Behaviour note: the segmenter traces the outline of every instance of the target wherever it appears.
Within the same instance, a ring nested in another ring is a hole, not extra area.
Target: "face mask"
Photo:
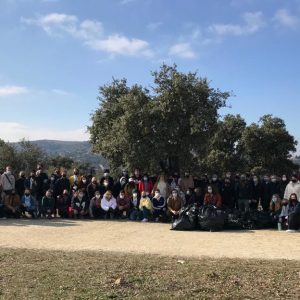
[[[137,193],[133,193],[133,198],[137,198]]]
[[[86,183],[86,180],[82,180],[83,183]]]
[[[218,178],[214,177],[213,176],[212,181],[216,182],[214,181],[217,181],[217,179]]]
[[[277,179],[276,178],[272,178],[271,182],[272,181],[274,183],[278,182],[277,181]]]
[[[275,198],[272,198],[272,202],[275,203],[277,202],[277,198],[273,197]]]
[[[51,177],[51,181],[54,181],[56,179],[53,177]]]
[[[104,186],[108,187],[106,186],[108,186],[108,182],[104,182]]]
[[[149,179],[146,177],[143,178],[145,182],[146,181]]]
[[[187,191],[186,194],[189,195],[192,193],[189,191]]]
[[[79,196],[81,198],[83,198],[84,194],[80,193]]]
[[[286,177],[282,177],[282,181],[284,182],[288,180],[287,179]]]
[[[208,189],[208,193],[212,193],[212,189]]]
[[[11,173],[11,171],[9,169],[6,173],[10,175]]]
[[[100,195],[98,195],[94,196],[98,199],[100,198]]]
[[[124,195],[120,195],[120,199],[124,199]]]
[[[172,193],[172,195],[175,199],[177,197],[177,193]]]
[[[109,173],[104,173],[104,177],[108,177],[109,175]]]
[[[253,178],[253,180],[255,183],[258,182],[258,178]]]
[[[160,193],[155,193],[155,198],[158,198],[156,199],[160,198]]]

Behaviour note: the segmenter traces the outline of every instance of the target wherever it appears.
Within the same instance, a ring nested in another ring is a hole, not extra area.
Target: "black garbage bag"
[[[189,205],[189,206],[182,208],[179,214],[179,218],[173,222],[171,229],[172,230],[178,230],[187,231],[196,229],[197,225],[197,209],[196,205]]]
[[[245,225],[244,227],[245,221],[240,211],[236,209],[232,209],[230,210],[226,210],[225,213],[225,222],[224,226],[226,229],[233,230],[241,230],[245,229]]]
[[[201,230],[210,231],[219,231],[223,230],[225,222],[225,213],[221,210],[218,209],[214,206],[205,206],[200,209],[200,210],[198,214],[198,223],[199,227]]]
[[[274,226],[274,222],[272,217],[269,212],[259,211],[250,211],[249,215],[249,219],[252,224],[252,229],[266,229],[273,228]]]

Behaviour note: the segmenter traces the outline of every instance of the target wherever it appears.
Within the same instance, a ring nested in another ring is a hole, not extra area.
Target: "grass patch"
[[[121,254],[100,252],[73,252],[51,251],[4,249],[0,249],[0,298],[5,300],[12,299],[294,299],[300,299],[300,261],[273,261],[229,259],[186,259],[148,255]]]

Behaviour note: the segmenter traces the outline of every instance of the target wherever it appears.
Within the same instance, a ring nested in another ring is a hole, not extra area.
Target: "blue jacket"
[[[27,205],[27,208],[31,209],[35,209],[35,202],[33,196],[29,195],[31,196],[28,196],[30,205],[29,208]],[[26,196],[24,195],[21,200],[22,205],[25,206],[26,200]]]

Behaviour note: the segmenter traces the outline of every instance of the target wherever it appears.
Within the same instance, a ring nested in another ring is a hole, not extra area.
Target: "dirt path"
[[[159,224],[149,223],[145,224],[132,222],[110,221],[44,220],[0,220],[0,247],[13,248],[46,249],[72,251],[81,250],[91,250],[121,252],[157,254],[175,256],[197,257],[208,256],[213,257],[277,259],[289,259],[300,260],[300,233],[291,234],[281,231],[237,231],[212,233],[208,232],[180,232],[170,231],[170,224]]]

